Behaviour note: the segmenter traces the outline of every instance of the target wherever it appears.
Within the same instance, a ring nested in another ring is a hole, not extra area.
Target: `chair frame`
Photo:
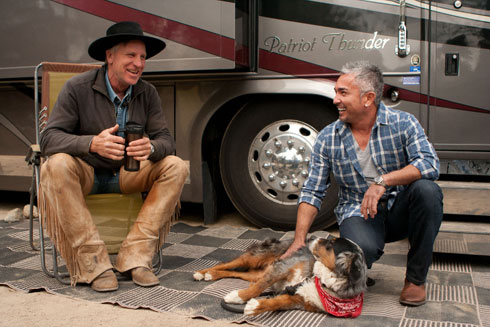
[[[58,252],[53,243],[51,246],[53,261],[53,268],[51,271],[46,264],[46,245],[44,239],[44,234],[43,217],[39,210],[39,247],[34,243],[34,219],[33,208],[35,204],[35,200],[39,193],[40,173],[41,161],[42,157],[39,144],[42,127],[46,125],[49,114],[48,106],[44,106],[40,110],[39,87],[40,70],[44,67],[60,67],[60,69],[70,67],[70,68],[77,67],[81,70],[69,72],[79,73],[100,67],[100,65],[90,64],[74,64],[50,62],[43,62],[36,66],[34,73],[34,85],[35,119],[36,143],[31,145],[25,160],[32,166],[33,172],[30,190],[29,231],[29,242],[32,249],[36,251],[40,251],[41,267],[44,273],[50,277],[55,278],[60,282],[66,285],[71,285],[68,272],[60,272],[58,264]],[[153,266],[153,272],[157,275],[161,271],[163,262],[162,247],[158,252],[157,259]],[[49,85],[43,76],[41,88],[45,88]]]

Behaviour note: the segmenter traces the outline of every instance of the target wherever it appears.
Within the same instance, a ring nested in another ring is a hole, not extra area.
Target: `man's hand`
[[[126,149],[127,155],[130,156],[134,157],[135,160],[142,161],[147,160],[151,153],[151,144],[149,138],[145,137],[140,138],[142,139],[138,139],[133,141],[129,143],[127,148]]]
[[[298,205],[297,220],[294,240],[288,249],[279,259],[283,259],[288,257],[305,245],[305,241],[309,230],[319,210],[314,206],[307,203],[303,202]]]
[[[371,184],[364,196],[363,200],[361,204],[361,214],[363,215],[364,219],[368,219],[368,217],[373,218],[377,215],[377,207],[379,200],[385,192],[386,190],[384,186],[373,184]]]
[[[295,240],[288,249],[280,258],[281,260],[286,258],[290,256],[295,252],[301,248],[301,247],[305,246],[305,242],[297,241]]]
[[[94,137],[92,140],[89,151],[95,153],[99,154],[100,156],[114,160],[122,160],[124,157],[125,142],[124,138],[114,135],[119,129],[119,125],[117,124],[110,128],[104,130]]]

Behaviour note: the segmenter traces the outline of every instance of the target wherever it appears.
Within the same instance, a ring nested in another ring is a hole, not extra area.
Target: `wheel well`
[[[214,198],[217,203],[209,204],[216,208],[213,210],[228,210],[234,208],[224,188],[222,183],[219,165],[219,156],[221,143],[227,126],[234,116],[244,104],[252,100],[254,96],[250,96],[242,96],[231,100],[218,109],[207,124],[203,134],[201,154],[203,163],[209,170],[210,179],[208,182],[203,171],[203,184],[207,182],[212,184],[210,187],[204,185],[204,188],[215,192]]]
[[[224,188],[221,178],[219,163],[220,148],[225,131],[233,118],[244,105],[252,101],[264,101],[273,102],[275,98],[283,100],[288,98],[295,101],[300,101],[306,104],[314,102],[320,102],[325,104],[326,108],[330,108],[334,111],[333,100],[328,98],[316,95],[302,94],[252,94],[238,97],[229,101],[217,110],[207,124],[203,134],[201,154],[203,163],[207,165],[211,179],[212,187],[215,193],[215,197],[219,203],[217,210],[228,210],[234,208]]]

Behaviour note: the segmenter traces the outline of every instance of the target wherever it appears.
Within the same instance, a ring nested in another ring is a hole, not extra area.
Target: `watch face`
[[[376,177],[375,178],[374,180],[375,184],[384,186],[385,185],[384,182],[383,178],[381,175]]]

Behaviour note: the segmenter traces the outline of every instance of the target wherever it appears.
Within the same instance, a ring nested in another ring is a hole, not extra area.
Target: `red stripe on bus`
[[[314,75],[338,73],[337,71],[328,68],[304,61],[299,60],[294,58],[260,49],[259,52],[259,63],[261,68],[277,72],[284,74],[292,75],[300,77],[303,75]]]
[[[259,54],[259,62],[261,68],[279,73],[305,78],[312,78],[316,79],[314,75],[319,75],[323,74],[327,75],[332,74],[338,74],[339,72],[319,65],[303,61],[283,55],[260,49]],[[470,106],[442,99],[434,97],[430,97],[430,105],[454,109],[490,114],[490,111],[480,108]],[[396,87],[399,91],[399,99],[416,103],[427,104],[427,95]],[[326,77],[329,79],[336,80],[338,76]],[[385,84],[385,91],[389,90],[391,86]]]
[[[447,108],[468,111],[483,113],[488,113],[489,115],[490,111],[480,108],[470,106],[450,101],[439,98],[434,97],[430,97],[430,102],[428,103],[432,106],[442,107]],[[424,104],[427,104],[427,95],[407,90],[401,89],[400,90],[399,94],[400,100],[406,100],[404,101],[416,102]]]
[[[95,15],[114,22],[127,21],[135,21],[139,23],[144,31],[151,34],[221,57],[231,60],[235,60],[234,48],[235,48],[233,39],[191,26],[180,23],[152,14],[111,2],[104,0],[92,0],[88,1],[72,0],[53,0],[54,2]]]

